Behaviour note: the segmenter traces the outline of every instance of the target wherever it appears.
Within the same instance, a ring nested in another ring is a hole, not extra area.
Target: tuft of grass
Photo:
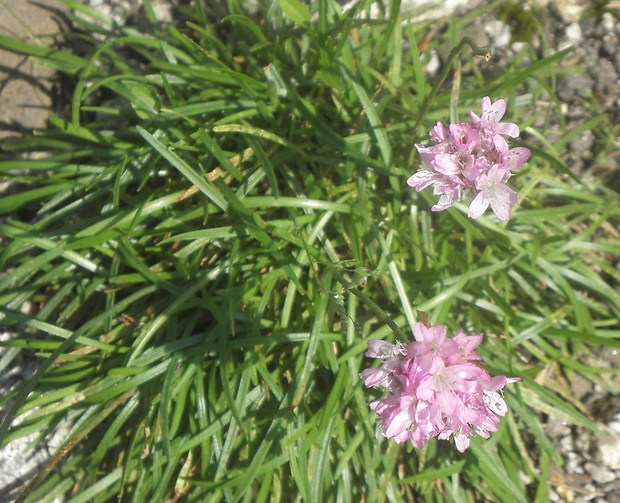
[[[594,180],[573,179],[561,155],[571,131],[552,144],[535,124],[540,99],[554,104],[554,65],[561,53],[509,69],[488,80],[478,70],[462,75],[457,114],[478,107],[481,96],[508,97],[512,121],[524,117],[524,141],[534,156],[513,180],[523,201],[507,225],[489,216],[471,222],[461,205],[439,214],[429,212],[433,195],[413,192],[403,181],[419,166],[413,143],[425,140],[429,126],[450,116],[450,93],[439,92],[433,103],[418,49],[443,43],[443,36],[427,37],[430,27],[402,21],[398,1],[386,1],[378,19],[368,18],[371,1],[359,1],[346,12],[329,0],[259,2],[256,13],[245,12],[239,2],[228,1],[226,16],[197,2],[183,11],[183,21],[162,28],[155,20],[148,0],[143,1],[148,27],[119,27],[100,13],[70,0],[62,0],[81,15],[74,18],[84,50],[80,56],[0,37],[0,46],[27,55],[66,74],[75,85],[69,113],[35,135],[3,141],[0,173],[16,190],[1,200],[0,321],[23,335],[3,345],[40,356],[38,372],[0,403],[13,402],[0,427],[1,446],[36,430],[42,438],[67,420],[73,428],[19,501],[44,502],[64,494],[69,501],[452,501],[546,501],[550,465],[563,463],[540,421],[543,414],[595,429],[593,419],[569,390],[570,377],[577,374],[616,393],[609,369],[592,364],[599,349],[620,346],[616,226],[620,212],[617,194]],[[410,339],[417,311],[429,312],[431,322],[486,335],[481,351],[490,371],[523,378],[505,394],[510,411],[490,440],[473,439],[471,450],[460,456],[449,443],[432,441],[420,452],[383,439],[367,403],[379,393],[364,389],[357,373],[370,363],[363,356],[368,338]],[[26,302],[36,309],[31,316],[19,311]],[[1,371],[11,365],[11,358],[3,358]],[[487,64],[462,52],[475,65]]]
[[[510,27],[513,38],[516,41],[530,42],[532,37],[539,33],[541,21],[543,14],[543,9],[532,1],[525,4],[522,2],[509,1],[507,2],[497,2],[495,9],[498,15],[499,19]]]

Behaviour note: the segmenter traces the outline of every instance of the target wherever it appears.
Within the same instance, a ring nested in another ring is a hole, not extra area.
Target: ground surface
[[[0,138],[20,132],[30,132],[34,129],[45,126],[53,100],[54,87],[52,83],[52,73],[51,69],[35,64],[23,56],[0,50]],[[45,0],[38,4],[24,0],[15,0],[8,2],[0,2],[0,34],[32,42],[37,42],[44,46],[67,26],[63,16],[64,8],[55,0]]]

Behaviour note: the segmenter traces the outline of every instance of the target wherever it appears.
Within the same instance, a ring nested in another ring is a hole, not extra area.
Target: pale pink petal
[[[519,198],[516,192],[504,185],[496,187],[496,195],[490,199],[491,208],[498,218],[503,221],[508,221],[511,216],[511,205],[515,205],[519,203]]]
[[[519,127],[514,123],[499,123],[496,129],[497,133],[507,135],[513,138],[517,138],[519,135]]]
[[[436,126],[432,129],[429,135],[431,140],[436,143],[440,143],[446,140],[448,136],[448,130],[441,122],[437,122]]]
[[[437,398],[440,409],[446,414],[453,414],[457,409],[459,402],[455,394],[450,392],[446,392],[438,393]]]
[[[455,435],[455,444],[458,450],[462,453],[469,447],[470,443],[469,437],[465,435],[460,434],[456,434],[458,435]]]
[[[473,219],[477,219],[485,212],[489,205],[489,200],[485,199],[482,193],[480,191],[472,201],[469,207],[468,216]]]
[[[404,350],[402,346],[389,343],[382,340],[372,339],[367,341],[368,350],[364,355],[371,358],[385,358],[392,357],[398,354],[403,354]]]
[[[418,192],[429,186],[433,184],[435,175],[430,170],[422,169],[407,179],[406,184],[416,189]]]
[[[493,144],[498,151],[502,154],[504,154],[508,152],[509,148],[508,142],[502,136],[498,135],[494,135],[492,139],[493,140]]]
[[[508,221],[511,217],[511,207],[509,203],[502,199],[492,198],[490,200],[490,204],[493,211],[498,218],[503,221]]]
[[[491,392],[489,393],[485,393],[484,398],[485,403],[491,411],[498,415],[503,416],[507,413],[507,407],[505,402],[502,396],[497,392]]]
[[[390,376],[391,372],[390,372],[385,369],[380,367],[381,368],[373,368],[365,369],[360,373],[360,377],[363,381],[366,387],[383,387],[387,384],[386,381]]]
[[[517,147],[509,150],[506,154],[504,160],[504,166],[511,171],[522,167],[526,163],[529,158],[531,153],[529,149],[522,147]]]
[[[481,122],[481,118],[472,110],[469,111],[470,119],[470,123],[473,127],[477,127]]]
[[[442,211],[453,206],[455,201],[454,197],[450,196],[452,195],[443,194],[440,198],[440,200],[434,205],[431,208],[432,211]]]
[[[418,322],[414,325],[414,336],[417,341],[424,342],[439,340],[445,339],[447,332],[447,327],[443,326],[437,326],[427,327],[424,323]]]
[[[491,105],[490,97],[484,97],[482,101],[482,120],[494,123],[498,123],[504,115],[506,111],[507,103],[505,99],[499,99]]]
[[[458,175],[462,170],[462,164],[461,164],[458,156],[454,154],[437,154],[435,158],[432,163],[437,172],[443,175],[450,176]]]
[[[492,105],[490,97],[486,96],[482,98],[481,103],[481,110],[483,114],[488,110],[490,109]]]

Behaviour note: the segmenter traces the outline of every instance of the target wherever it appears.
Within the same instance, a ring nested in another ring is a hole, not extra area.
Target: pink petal
[[[500,220],[505,221],[509,220],[511,216],[511,205],[516,205],[519,201],[519,197],[517,193],[505,185],[499,185],[495,187],[497,191],[496,196],[490,199],[491,208]]]
[[[489,205],[489,200],[485,199],[482,193],[480,191],[472,201],[469,207],[468,216],[473,219],[477,219],[485,212]]]
[[[482,98],[481,103],[481,110],[483,114],[489,109],[491,108],[491,101],[489,97],[487,96],[486,96]]]
[[[508,142],[502,136],[495,134],[492,139],[494,145],[500,153],[505,154],[508,152],[509,148]]]
[[[437,399],[440,407],[443,412],[447,414],[452,414],[456,411],[459,404],[459,400],[456,397],[453,392],[443,392],[437,394]]]
[[[397,414],[387,423],[384,431],[384,435],[388,438],[394,437],[402,432],[408,428],[412,423],[412,417],[410,416],[409,407],[405,406],[403,411],[402,410]]]
[[[436,389],[434,380],[429,378],[419,384],[418,388],[416,390],[416,396],[419,400],[430,401],[434,400]]]
[[[497,392],[493,392],[491,393],[485,393],[485,403],[491,411],[500,416],[505,416],[507,410],[507,406],[504,400],[501,395]]]
[[[475,127],[479,125],[481,122],[481,118],[472,110],[469,111],[470,119],[470,124]]]
[[[431,340],[438,336],[442,336],[445,338],[447,330],[446,326],[439,326],[427,327],[423,322],[417,322],[414,326],[414,336],[417,341],[424,342]]]
[[[429,135],[431,140],[436,143],[440,143],[446,140],[448,133],[447,129],[441,122],[437,122],[436,126],[432,129]]]
[[[511,207],[509,203],[503,199],[497,198],[490,198],[490,204],[493,211],[498,218],[503,221],[508,221],[511,217]]]
[[[387,380],[391,373],[380,367],[381,368],[371,368],[365,369],[360,373],[360,377],[364,382],[365,387],[374,387],[378,386],[382,383]]]
[[[531,153],[529,149],[522,147],[517,147],[508,151],[505,156],[504,166],[511,171],[522,167],[526,163],[529,158]]]
[[[429,186],[433,184],[435,176],[431,171],[426,169],[422,169],[407,179],[406,184],[416,189],[418,192]]]
[[[433,162],[433,167],[440,173],[444,175],[451,176],[457,175],[462,171],[462,166],[457,155],[451,154],[441,153],[443,154],[437,154]]]
[[[392,357],[398,354],[403,354],[404,351],[402,347],[397,345],[386,342],[382,340],[374,339],[367,341],[368,350],[364,355],[371,358],[385,358]]]
[[[469,446],[470,442],[469,438],[465,435],[460,434],[456,434],[455,437],[455,444],[457,448],[461,453],[465,451]]]
[[[499,122],[505,113],[507,104],[506,100],[502,99],[498,99],[495,103],[491,104],[490,98],[486,97],[482,99],[482,120],[484,120],[495,123],[499,123]]]
[[[497,127],[497,132],[500,134],[504,134],[516,139],[519,135],[519,127],[514,123],[499,123]]]
[[[431,207],[431,211],[442,211],[453,206],[454,202],[454,197],[448,194],[443,194],[437,203]]]

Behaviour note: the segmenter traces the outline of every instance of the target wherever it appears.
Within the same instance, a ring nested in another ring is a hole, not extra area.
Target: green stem
[[[361,292],[354,286],[337,270],[333,267],[329,267],[335,279],[343,285],[347,291],[354,295],[363,303],[380,317],[381,321],[385,322],[389,326],[400,341],[407,341],[409,340],[400,328],[390,317],[385,311],[367,296]]]
[[[464,36],[458,45],[451,50],[445,63],[443,69],[436,82],[430,94],[427,96],[421,109],[417,120],[414,127],[414,131],[416,131],[424,117],[428,112],[430,107],[443,83],[447,77],[450,70],[455,59],[462,52],[466,45],[470,47],[474,54],[480,56],[484,57],[486,61],[489,61],[491,57],[491,52],[489,48],[480,48],[474,40],[468,36]]]

